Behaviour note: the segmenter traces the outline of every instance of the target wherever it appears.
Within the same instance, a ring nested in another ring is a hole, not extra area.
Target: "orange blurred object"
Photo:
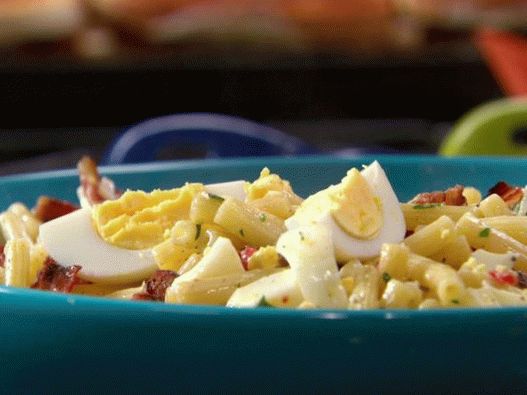
[[[46,42],[63,40],[68,38],[75,34],[81,27],[85,20],[85,16],[82,2],[79,0],[0,0],[0,47],[5,46],[17,45],[21,43],[30,42]]]
[[[476,43],[482,54],[495,76],[505,93],[509,96],[527,96],[527,38],[513,33],[486,29],[478,32],[475,37]]]
[[[396,13],[391,0],[195,0],[154,0],[150,2],[142,0],[86,0],[99,15],[108,19],[147,42],[158,44],[170,44],[194,38],[202,39],[204,36],[213,41],[217,37],[223,36],[232,41],[234,37],[251,40],[260,38],[260,42],[267,45],[274,40],[280,45],[297,45],[304,48],[322,48],[326,50],[343,50],[356,49],[361,50],[406,47],[408,39],[399,35],[399,26],[395,23]]]

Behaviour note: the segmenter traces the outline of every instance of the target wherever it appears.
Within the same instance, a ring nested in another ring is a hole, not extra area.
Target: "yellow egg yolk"
[[[353,168],[347,174],[347,175],[337,187],[331,188],[328,192],[331,204],[330,212],[332,216],[337,223],[345,232],[354,237],[360,239],[372,239],[378,234],[383,224],[383,219],[381,203],[379,198],[374,195],[368,183],[362,175],[357,169]]]
[[[108,243],[127,249],[143,249],[150,248],[160,243],[170,235],[167,231],[179,220],[188,219],[190,207],[193,197],[204,190],[203,184],[187,184],[183,187],[169,190],[155,190],[150,193],[142,191],[127,191],[117,200],[103,202],[93,208],[93,221],[100,236]]]

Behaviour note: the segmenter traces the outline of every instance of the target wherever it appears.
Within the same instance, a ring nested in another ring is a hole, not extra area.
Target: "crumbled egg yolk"
[[[96,228],[100,236],[108,243],[127,249],[145,249],[150,248],[162,242],[169,234],[166,230],[170,229],[177,220],[188,219],[191,201],[196,194],[202,192],[205,187],[201,184],[187,184],[183,187],[169,190],[155,190],[149,194],[143,191],[127,191],[119,199],[102,203],[94,207],[92,216]]]
[[[348,172],[346,177],[342,179],[341,184],[336,187],[329,190],[329,196],[331,203],[331,213],[334,219],[345,232],[354,237],[360,239],[371,239],[377,236],[383,224],[383,219],[381,203],[379,198],[375,196],[367,182],[359,171],[355,167]]]
[[[287,193],[296,204],[300,203],[302,199],[297,196],[293,191],[288,181],[282,179],[276,174],[271,173],[269,169],[266,167],[261,170],[259,178],[247,186],[247,200],[249,201],[258,199],[264,197],[269,191],[275,191]]]
[[[276,250],[275,246],[264,246],[266,247],[261,247],[249,258],[248,263],[248,269],[251,270],[261,268],[265,269],[268,268],[280,267],[280,257]]]
[[[283,219],[290,217],[296,210],[302,201],[300,197],[294,193],[289,182],[283,179],[276,174],[271,173],[266,166],[261,172],[259,178],[252,183],[247,183],[245,187],[246,191],[246,202],[259,209],[270,213]]]

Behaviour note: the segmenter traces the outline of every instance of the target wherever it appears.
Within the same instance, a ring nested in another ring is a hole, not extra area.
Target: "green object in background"
[[[464,116],[456,123],[439,148],[439,153],[446,156],[467,155],[512,155],[516,156],[527,155],[527,145],[514,140],[514,136],[521,131],[527,132],[527,98],[513,98],[494,101],[477,107]]]

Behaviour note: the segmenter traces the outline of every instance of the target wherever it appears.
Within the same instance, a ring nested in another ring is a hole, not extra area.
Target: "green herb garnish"
[[[260,300],[256,306],[256,307],[260,307],[273,308],[274,306],[269,303],[266,299],[265,296],[262,296]]]
[[[305,237],[303,233],[299,231],[299,235],[302,242],[303,241],[305,240]]]
[[[391,280],[391,277],[389,273],[385,272],[382,274],[382,278],[386,283]]]
[[[225,201],[223,200],[225,199],[220,196],[213,194],[210,193],[208,194],[209,198],[222,202]]]
[[[261,222],[265,222],[267,218],[266,214],[265,213],[261,213],[259,216],[259,218]]]
[[[455,304],[459,304],[460,303],[458,299],[453,299],[452,298],[451,303]]]
[[[239,233],[243,238],[245,236],[244,231],[245,230],[241,229],[240,228]]]
[[[483,230],[479,232],[479,237],[488,237],[490,233],[490,228],[484,228]]]
[[[413,209],[427,209],[441,206],[441,203],[432,203],[430,204],[418,204],[413,206]]]
[[[196,230],[195,239],[193,240],[198,240],[200,236],[201,232],[201,224],[197,224],[194,226],[196,226]]]

